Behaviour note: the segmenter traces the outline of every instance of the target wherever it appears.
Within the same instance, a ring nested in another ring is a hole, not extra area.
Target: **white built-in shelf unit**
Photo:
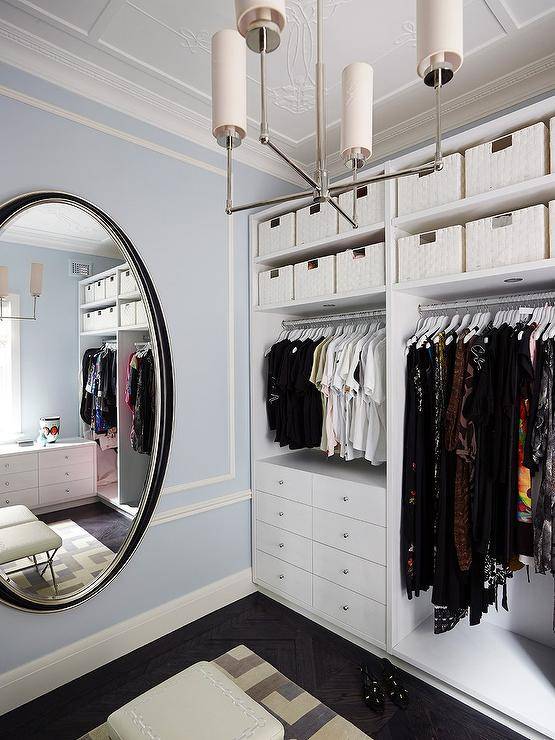
[[[531,584],[522,570],[509,583],[509,612],[491,610],[478,627],[461,624],[445,635],[433,635],[433,610],[428,593],[408,601],[403,585],[400,564],[400,543],[405,377],[404,343],[414,330],[420,304],[552,289],[555,285],[555,255],[535,262],[398,283],[397,238],[420,233],[555,200],[555,171],[548,175],[397,218],[397,184],[393,181],[385,184],[385,210],[382,223],[275,254],[258,258],[257,237],[259,223],[287,211],[282,205],[250,216],[251,338],[251,415],[254,505],[253,522],[257,516],[257,469],[275,457],[276,464],[313,475],[311,460],[320,453],[291,452],[276,445],[267,425],[265,401],[265,352],[279,336],[282,320],[382,306],[386,311],[387,345],[387,390],[388,460],[385,476],[387,510],[387,564],[386,635],[383,648],[402,665],[464,701],[532,738],[555,737],[555,635],[553,631],[553,578],[531,573]],[[258,275],[261,271],[385,240],[385,285],[347,295],[333,295],[270,306],[258,307]],[[555,114],[555,95],[444,138],[445,154],[459,152],[541,121],[548,123]],[[382,641],[371,639],[314,606],[264,583],[257,569],[257,537],[253,537],[254,577],[263,591],[327,627],[376,653]],[[366,480],[369,486],[375,485],[377,471],[369,466],[335,460],[331,463],[340,480]],[[433,160],[433,147],[429,145],[381,164],[381,171],[391,172]],[[319,472],[333,470],[323,457],[317,464]],[[312,495],[312,507],[321,505]]]

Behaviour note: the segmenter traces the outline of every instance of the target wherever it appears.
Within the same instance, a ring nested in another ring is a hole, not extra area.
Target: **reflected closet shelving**
[[[131,290],[126,289],[125,277],[128,284],[133,282],[128,264],[124,263],[108,270],[91,276],[80,281],[79,330],[79,352],[80,362],[86,349],[100,346],[105,341],[111,341],[117,349],[117,394],[118,398],[117,413],[117,483],[98,488],[97,493],[100,499],[129,516],[135,516],[140,499],[150,460],[149,456],[137,453],[131,446],[130,437],[132,414],[125,401],[125,394],[127,379],[127,364],[137,345],[149,340],[149,324],[145,320],[131,325],[122,325],[122,309],[126,304],[142,302],[141,295],[133,286]],[[113,309],[113,325],[84,331],[85,316],[90,312]],[[112,280],[116,283],[112,296],[93,300],[87,300],[87,294],[97,282]],[[83,425],[83,436],[88,437]]]
[[[461,624],[445,635],[433,635],[431,598],[427,593],[409,601],[402,585],[400,563],[400,533],[405,377],[404,343],[415,327],[420,304],[552,289],[555,282],[555,255],[539,261],[398,283],[397,238],[417,234],[555,200],[555,172],[548,175],[397,218],[397,186],[394,181],[386,184],[383,223],[264,257],[258,257],[257,240],[258,223],[286,212],[284,207],[273,208],[250,216],[251,336],[251,410],[253,522],[257,523],[258,490],[282,497],[280,490],[269,491],[267,464],[312,477],[311,506],[320,507],[314,475],[334,476],[338,494],[354,481],[367,483],[369,491],[383,485],[385,506],[386,584],[384,603],[386,621],[385,640],[374,639],[306,602],[260,580],[255,527],[253,535],[254,577],[262,591],[351,640],[377,653],[381,647],[411,671],[531,737],[555,737],[555,636],[552,629],[553,578],[531,574],[531,584],[521,572],[509,583],[510,611],[491,612],[476,628]],[[388,470],[333,459],[329,462],[316,451],[286,452],[274,443],[266,424],[264,354],[277,338],[282,320],[385,306],[387,339],[387,395]],[[291,302],[275,306],[257,306],[259,272],[386,239],[385,286],[355,293]],[[445,139],[445,153],[464,152],[467,148],[555,116],[555,95]],[[389,173],[433,159],[433,147],[427,146],[380,165]]]

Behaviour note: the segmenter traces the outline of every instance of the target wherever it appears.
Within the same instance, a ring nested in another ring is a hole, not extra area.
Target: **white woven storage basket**
[[[385,285],[385,243],[378,243],[358,248],[350,249],[337,255],[336,260],[337,286],[337,292],[342,293]]]
[[[384,183],[375,183],[357,188],[357,221],[359,226],[365,226],[380,223],[385,220],[385,188]],[[339,205],[350,215],[352,215],[353,207],[353,191],[339,195]],[[347,220],[340,216],[339,219],[339,232],[342,233],[352,230],[352,227]]]
[[[467,271],[492,268],[499,266],[529,262],[543,259],[548,256],[548,209],[543,204],[478,220],[467,224]]]
[[[95,283],[91,283],[84,286],[83,293],[83,304],[91,303],[95,301]]]
[[[291,248],[295,245],[295,212],[290,212],[258,224],[258,255],[263,256]]]
[[[117,279],[115,274],[108,276],[105,280],[105,292],[106,298],[115,298],[117,295]]]
[[[549,152],[548,129],[544,123],[540,122],[526,128],[469,149],[465,153],[466,193],[467,197],[549,174]]]
[[[549,257],[555,257],[555,200],[549,203],[549,226],[550,240],[550,244]]]
[[[442,170],[426,175],[413,175],[398,179],[398,215],[400,216],[463,199],[465,194],[464,179],[465,181],[464,158],[459,152],[443,158],[444,165]]]
[[[555,117],[550,119],[550,150],[551,154],[550,161],[550,172],[555,174]]]
[[[294,265],[294,294],[296,300],[301,299],[327,295],[331,295],[335,293],[335,255],[310,260]]]
[[[399,282],[410,280],[417,280],[442,275],[456,274],[465,271],[465,230],[463,226],[457,225],[417,235],[400,238],[398,242]]]
[[[327,203],[317,203],[301,209],[297,210],[297,244],[302,244],[309,243],[321,240],[338,233],[337,213],[334,208]]]
[[[285,303],[293,299],[294,294],[293,289],[293,266],[286,266],[259,273],[259,305],[268,305]]]
[[[120,326],[131,326],[137,324],[136,313],[137,302],[133,301],[131,302],[122,302],[120,305]]]

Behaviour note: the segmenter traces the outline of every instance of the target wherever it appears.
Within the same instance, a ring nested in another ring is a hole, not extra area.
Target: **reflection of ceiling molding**
[[[20,226],[12,224],[0,235],[0,242],[5,242],[78,253],[116,258],[121,257],[121,253],[112,240],[108,238],[102,242],[84,237],[64,235],[56,232],[50,232],[42,229]]]

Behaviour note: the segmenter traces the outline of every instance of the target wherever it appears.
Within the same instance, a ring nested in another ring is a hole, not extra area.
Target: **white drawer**
[[[375,525],[318,509],[313,509],[313,522],[314,540],[351,553],[383,565],[386,563],[386,529]]]
[[[306,471],[289,468],[264,462],[258,462],[256,465],[256,488],[267,493],[275,494],[281,497],[301,502],[307,504],[311,505],[312,479],[312,475]]]
[[[42,485],[39,489],[39,502],[41,506],[59,502],[65,500],[71,501],[72,500],[94,495],[93,483],[91,478],[81,480],[73,481],[66,484],[65,483],[49,485]]]
[[[386,604],[386,567],[316,542],[313,542],[313,573],[319,576],[381,603]]]
[[[40,486],[81,480],[87,478],[92,478],[92,462],[82,463],[53,468],[41,469],[39,475],[39,480]]]
[[[312,541],[303,537],[259,521],[256,525],[256,543],[257,549],[286,561],[310,572],[312,571]]]
[[[386,526],[386,495],[385,488],[357,483],[319,475],[314,475],[313,486],[313,506],[382,526]]]
[[[3,507],[17,505],[23,505],[31,509],[36,507],[38,504],[38,488],[31,488],[29,489],[7,493],[1,492],[0,503],[0,508]]]
[[[38,484],[38,472],[35,470],[30,470],[28,471],[12,473],[0,476],[0,496],[15,491],[28,489],[36,487]]]
[[[38,468],[37,453],[31,453],[29,454],[13,455],[0,457],[0,473],[6,475],[12,473],[16,473],[34,470]]]
[[[385,644],[386,638],[386,607],[372,600],[315,576],[313,580],[314,608],[327,615],[335,621],[345,625],[381,644]]]
[[[261,551],[257,551],[256,570],[256,577],[270,587],[306,604],[312,604],[312,578],[311,574],[293,565],[284,562]]]
[[[256,503],[257,519],[266,523],[309,538],[312,538],[312,510],[309,506],[260,492],[256,492]]]
[[[39,467],[41,471],[50,468],[62,467],[92,461],[95,448],[91,445],[85,445],[72,448],[60,449],[49,449],[41,453],[39,459]]]

